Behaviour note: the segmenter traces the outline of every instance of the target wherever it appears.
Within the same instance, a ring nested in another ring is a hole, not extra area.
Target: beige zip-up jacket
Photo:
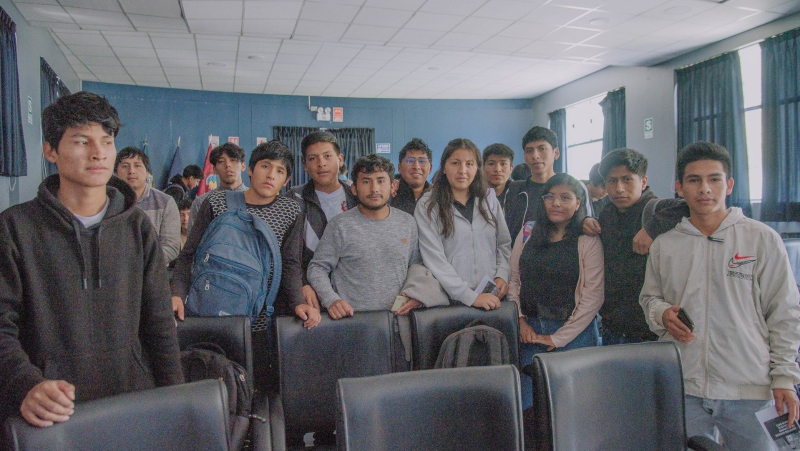
[[[772,398],[771,388],[791,389],[800,382],[800,371],[796,362],[800,345],[800,296],[791,271],[785,248],[779,235],[766,225],[745,217],[739,208],[733,207],[716,232],[707,238],[685,218],[676,228],[659,236],[651,246],[645,280],[640,299],[649,327],[664,341],[672,341],[680,350],[686,394],[705,398],[729,400],[767,400]],[[662,315],[671,305],[680,305],[694,322],[696,338],[687,344],[677,342],[663,326]]]

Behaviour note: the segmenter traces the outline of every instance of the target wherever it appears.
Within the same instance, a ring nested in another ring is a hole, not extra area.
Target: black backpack
[[[511,364],[511,359],[508,340],[502,332],[475,320],[465,328],[449,335],[442,344],[434,368],[446,368]]]
[[[212,343],[203,342],[190,345],[181,353],[181,362],[186,382],[192,382],[207,379],[218,379],[223,381],[227,389],[230,415],[230,449],[240,449],[248,432],[253,393],[253,389],[251,383],[248,379],[245,368],[227,358],[224,350],[217,345]]]

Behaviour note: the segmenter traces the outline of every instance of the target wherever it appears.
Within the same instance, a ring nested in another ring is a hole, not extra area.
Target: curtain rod
[[[563,107],[551,111],[547,113],[548,115],[560,109],[565,109],[570,108],[576,105],[602,96],[606,96],[609,93],[614,92],[625,89],[625,85],[617,88],[610,90],[605,93],[603,93],[578,101],[572,103]]]

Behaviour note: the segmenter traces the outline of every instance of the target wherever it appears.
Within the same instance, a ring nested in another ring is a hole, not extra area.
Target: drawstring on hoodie
[[[80,258],[82,278],[82,289],[87,291],[88,287],[88,266],[85,255],[82,248],[81,241],[81,232],[80,234],[81,224],[76,220],[72,220],[73,227],[75,234],[76,242]]]
[[[101,241],[101,234],[102,228],[102,224],[97,230],[96,237],[95,236],[96,242],[94,247],[96,253],[95,260],[97,264],[97,289],[102,288],[102,276],[101,278],[102,270],[102,266],[100,261],[101,257],[100,245]]]

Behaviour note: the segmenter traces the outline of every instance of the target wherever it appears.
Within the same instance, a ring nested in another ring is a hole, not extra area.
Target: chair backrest
[[[183,350],[191,344],[203,342],[214,343],[224,350],[227,358],[243,366],[247,372],[248,378],[252,385],[253,379],[253,370],[251,328],[250,321],[247,316],[218,316],[216,317],[186,317],[184,321],[179,321],[177,332],[180,349]]]
[[[686,450],[682,368],[678,350],[672,343],[655,342],[636,344],[585,348],[565,352],[538,354],[525,370],[533,378],[534,417],[533,434],[537,439],[535,450],[605,449],[624,450],[658,449],[663,450]]]
[[[499,309],[487,311],[462,305],[438,307],[414,310],[411,313],[412,347],[413,364],[414,370],[434,368],[443,342],[449,335],[466,327],[474,320],[478,320],[489,326],[498,330],[506,336],[508,342],[511,362],[519,367],[519,326],[517,309],[515,304],[511,302],[502,302]]]
[[[393,327],[393,313],[386,311],[356,312],[355,316],[336,320],[330,319],[327,314],[323,315],[321,323],[310,330],[304,328],[301,321],[293,317],[278,317],[276,322],[279,372],[279,387],[282,403],[286,430],[299,432],[334,431],[336,423],[336,382],[339,378],[380,375],[392,372],[394,347],[401,344],[395,342]]]
[[[442,369],[406,372],[372,377],[341,379],[338,383],[337,443],[340,450],[468,450],[523,450],[522,416],[519,375],[515,365]]]
[[[134,392],[77,404],[74,413],[68,421],[45,428],[34,427],[20,417],[13,417],[6,421],[7,447],[14,450],[94,450],[135,449],[204,450],[228,450],[228,429],[227,394],[223,383],[216,379]]]

